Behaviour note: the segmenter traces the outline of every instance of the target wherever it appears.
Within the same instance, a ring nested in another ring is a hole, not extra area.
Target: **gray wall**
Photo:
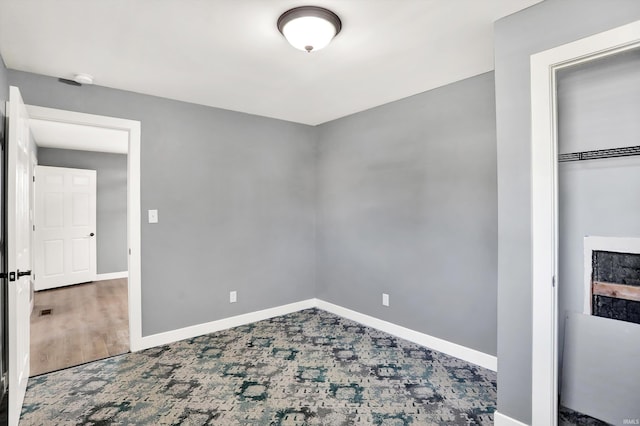
[[[97,248],[97,274],[128,271],[127,251],[127,156],[122,154],[45,148],[39,148],[38,153],[38,165],[97,170],[97,195],[96,206],[97,224],[96,228]]]
[[[4,63],[2,56],[0,54],[0,101],[2,101],[2,104],[0,104],[0,112],[2,112],[4,118],[5,102],[8,101],[9,93],[9,87],[7,73],[8,72]],[[0,130],[0,135],[4,135],[4,125]]]
[[[640,144],[640,48],[564,69],[557,74],[559,153],[572,152],[615,147],[636,146]]]
[[[20,87],[26,103],[36,105],[124,118],[141,121],[141,193],[142,217],[146,218],[148,209],[159,209],[159,224],[142,223],[142,308],[143,336],[306,299],[314,296],[315,242],[315,173],[309,166],[315,161],[315,142],[312,127],[213,108],[96,86],[74,87],[60,83],[54,78],[10,70],[9,83]],[[228,304],[230,290],[238,290],[238,304]]]
[[[94,86],[79,88],[62,84],[52,78],[10,70],[10,83],[20,86],[27,103],[51,107],[142,120],[142,206],[144,219],[147,209],[159,208],[160,224],[143,224],[143,335],[147,335],[316,296],[448,340],[492,354],[496,354],[496,196],[493,74],[486,74],[316,128]],[[339,236],[342,224],[330,220],[354,207],[348,226],[368,233],[343,261],[346,234]],[[318,234],[318,267],[314,264],[316,202],[329,207],[318,212],[327,222]],[[342,198],[355,197],[355,205],[332,203],[334,187]],[[391,294],[391,307],[384,310],[379,306],[382,290]],[[227,304],[229,290],[238,290],[239,304]],[[352,172],[353,149],[363,162]],[[372,214],[358,210],[370,204]],[[383,258],[381,271],[375,256]],[[364,187],[358,188],[361,171]],[[321,191],[316,199],[316,183]]]
[[[530,122],[530,55],[563,44],[640,19],[640,3],[636,0],[547,0],[528,9],[500,20],[495,24],[495,43],[498,180],[498,346],[498,411],[526,423],[531,421],[531,221],[530,165],[531,161]]]
[[[494,73],[487,73],[319,126],[319,157],[318,298],[490,354],[496,354],[497,230]],[[380,300],[383,292],[390,294],[390,308],[383,307]]]

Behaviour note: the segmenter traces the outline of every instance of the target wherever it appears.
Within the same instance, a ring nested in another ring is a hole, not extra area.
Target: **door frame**
[[[27,105],[27,109],[31,119],[41,120],[118,130],[127,132],[128,136],[127,169],[127,217],[128,259],[128,303],[130,350],[134,352],[144,348],[142,344],[141,291],[141,212],[140,189],[140,151],[141,125],[140,121],[96,115],[84,113]]]
[[[557,425],[558,398],[557,355],[557,286],[556,281],[558,267],[557,260],[558,234],[557,123],[556,74],[559,69],[601,58],[635,48],[640,47],[640,20],[632,23],[531,55],[531,148],[532,184],[531,188],[532,216],[532,425]]]

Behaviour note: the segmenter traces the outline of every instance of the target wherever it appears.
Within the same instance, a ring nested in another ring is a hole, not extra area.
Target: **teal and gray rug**
[[[135,353],[128,354],[36,377],[30,379],[20,425],[397,425],[492,425],[496,402],[496,373],[317,309],[310,309],[291,314]]]

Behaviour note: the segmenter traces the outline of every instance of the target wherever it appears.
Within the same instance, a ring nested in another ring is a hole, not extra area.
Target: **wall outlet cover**
[[[389,306],[389,294],[383,293],[382,296],[382,302],[383,306]]]
[[[236,303],[237,301],[237,292],[235,291],[231,291],[229,295],[229,299],[230,303]]]
[[[148,210],[148,223],[158,223],[158,210],[154,209],[152,210]]]

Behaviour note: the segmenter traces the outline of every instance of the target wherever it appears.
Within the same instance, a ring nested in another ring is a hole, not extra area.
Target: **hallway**
[[[127,278],[86,283],[36,292],[34,296],[34,308],[31,315],[31,338],[30,347],[31,353],[30,376],[33,376],[128,352],[129,346]]]

